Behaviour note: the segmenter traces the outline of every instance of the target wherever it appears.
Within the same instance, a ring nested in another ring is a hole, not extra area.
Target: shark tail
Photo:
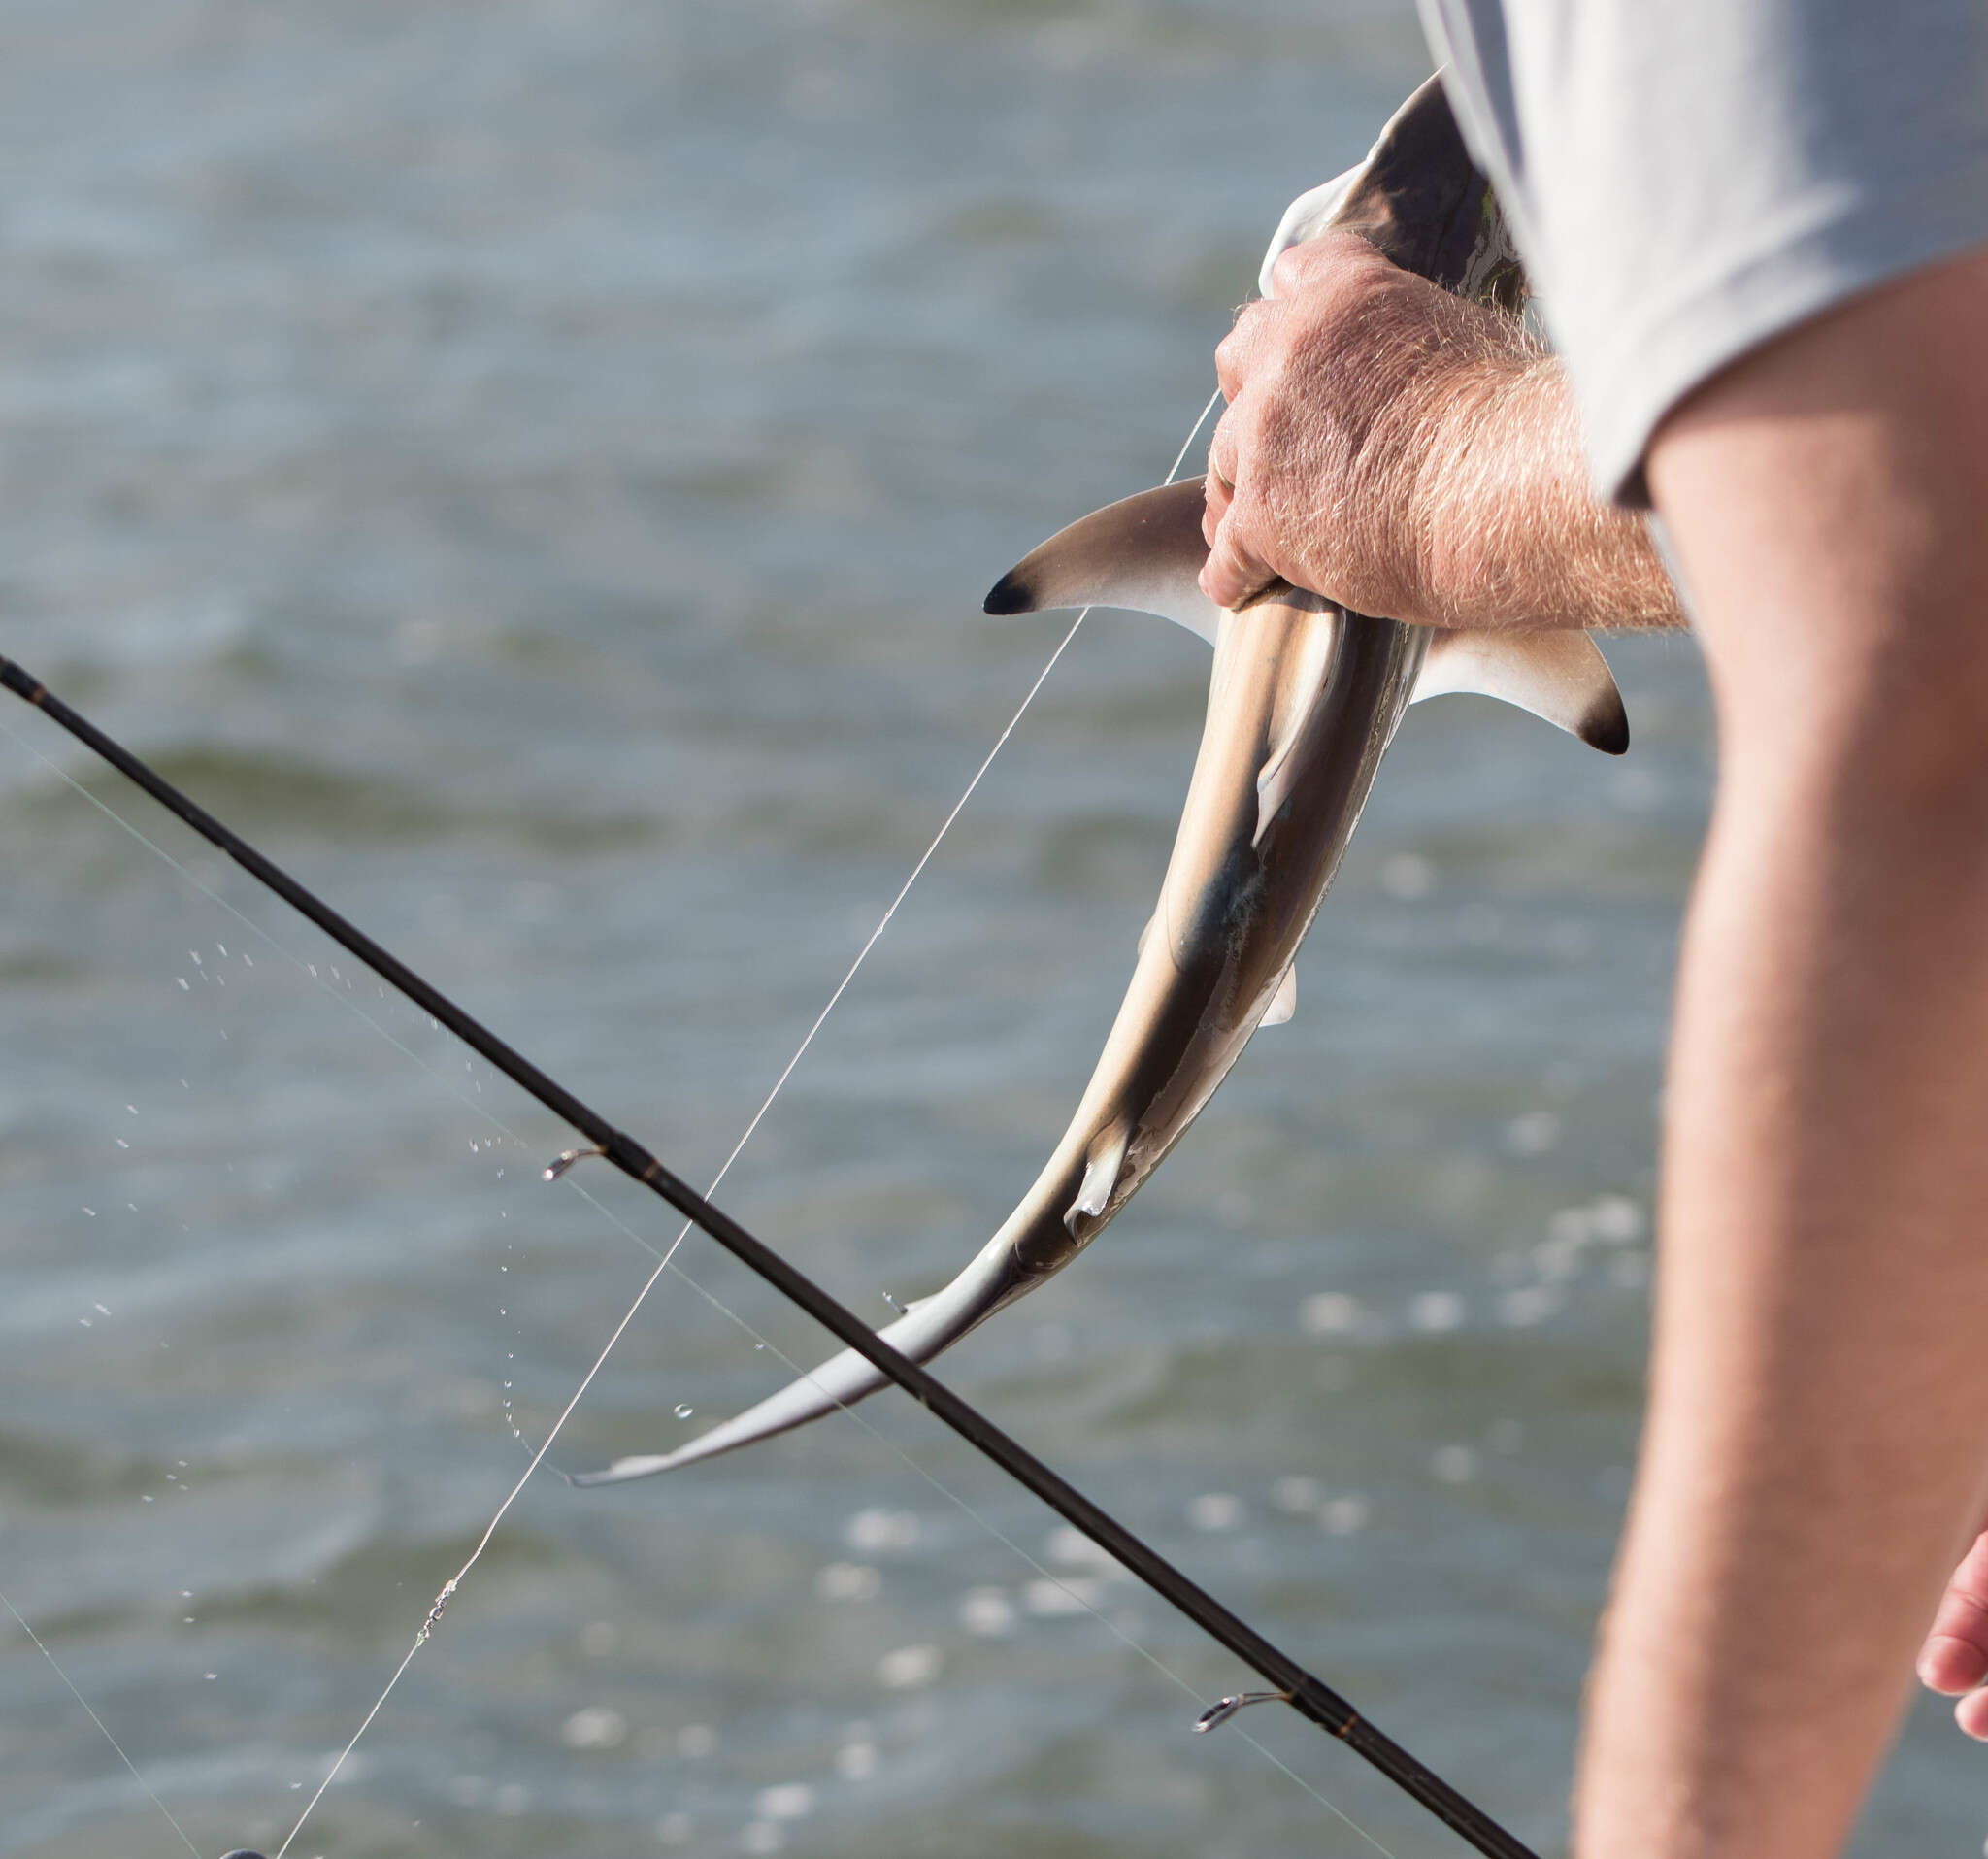
[[[600,1471],[571,1476],[570,1482],[580,1487],[620,1483],[678,1469],[785,1432],[860,1400],[887,1385],[890,1379],[854,1349],[840,1353],[761,1402],[670,1453],[621,1457]],[[1033,1279],[1016,1265],[1006,1228],[943,1290],[911,1306],[904,1316],[878,1332],[878,1338],[915,1363],[929,1362],[1020,1293]]]

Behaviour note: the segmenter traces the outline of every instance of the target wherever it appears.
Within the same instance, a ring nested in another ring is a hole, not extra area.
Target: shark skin
[[[1294,961],[1354,832],[1385,751],[1410,702],[1454,691],[1477,690],[1531,710],[1609,754],[1627,749],[1628,724],[1607,665],[1585,633],[1451,633],[1358,614],[1278,581],[1231,613],[1201,595],[1203,483],[1197,479],[1160,487],[1094,513],[1050,539],[997,583],[985,606],[996,614],[1097,604],[1153,613],[1195,630],[1215,648],[1205,728],[1165,877],[1125,997],[1075,1116],[1034,1184],[1000,1229],[951,1282],[878,1333],[905,1356],[924,1363],[1067,1265],[1118,1214],[1209,1102],[1259,1025],[1291,1016]],[[1351,226],[1449,287],[1508,303],[1513,276],[1494,211],[1433,79],[1395,116],[1364,165],[1339,183],[1324,223]],[[673,1452],[625,1457],[573,1483],[614,1484],[685,1466],[791,1429],[888,1385],[886,1377],[849,1350]]]

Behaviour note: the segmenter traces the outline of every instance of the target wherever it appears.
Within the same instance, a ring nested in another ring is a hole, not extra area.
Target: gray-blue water
[[[1064,618],[980,618],[985,585],[1050,529],[1161,476],[1211,386],[1209,353],[1286,198],[1349,162],[1426,67],[1407,0],[659,0],[243,6],[235,0],[15,0],[0,11],[0,642],[692,1178],[712,1174],[1051,648]],[[22,708],[0,735],[0,1585],[139,1770],[144,1788],[24,1633],[0,1613],[0,1854],[134,1859],[196,1850],[278,1845],[600,1348],[675,1225],[602,1171],[539,1182],[569,1135]],[[1616,648],[1638,744],[1620,766],[1493,706],[1453,699],[1411,716],[1301,966],[1299,1017],[1261,1038],[1177,1155],[1077,1269],[948,1358],[958,1386],[1547,1854],[1560,1852],[1578,1690],[1638,1424],[1656,1092],[1676,923],[1709,790],[1709,723],[1688,645]],[[896,1397],[748,1454],[616,1493],[535,1478],[291,1851],[299,1855],[1411,1855],[1462,1848],[1311,1730],[1272,1709],[1194,1739],[1196,1705],[1245,1675]],[[863,1311],[949,1277],[1031,1178],[1088,1074],[1156,889],[1199,727],[1206,651],[1168,626],[1094,615],[742,1161],[722,1199]],[[569,1468],[673,1444],[784,1378],[777,1359],[686,1282],[662,1280],[554,1450]],[[1867,1829],[1870,1853],[1978,1852],[1984,1759],[1924,1708]],[[779,1351],[823,1354],[808,1324],[696,1240],[679,1262]]]

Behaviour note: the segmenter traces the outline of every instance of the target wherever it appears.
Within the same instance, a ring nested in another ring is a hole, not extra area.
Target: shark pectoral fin
[[[1089,1151],[1084,1177],[1076,1199],[1064,1215],[1064,1226],[1075,1235],[1078,1217],[1096,1219],[1104,1213],[1123,1167],[1132,1132],[1131,1122],[1120,1122],[1102,1134]]]
[[[1273,1026],[1288,1022],[1295,1012],[1297,993],[1295,963],[1283,976],[1259,1024],[1263,1026]]]
[[[1583,631],[1568,629],[1530,632],[1436,630],[1410,702],[1456,692],[1474,692],[1498,698],[1542,717],[1607,753],[1621,754],[1629,747],[1629,727],[1622,701],[1608,666],[1591,637]]]
[[[858,1401],[889,1384],[889,1378],[855,1350],[845,1350],[753,1407],[669,1453],[622,1457],[601,1471],[573,1476],[570,1481],[579,1487],[619,1483],[680,1468],[781,1433]],[[970,1331],[1031,1282],[1017,1268],[1011,1244],[997,1237],[953,1280],[932,1296],[916,1301],[907,1312],[877,1335],[914,1363],[928,1362]]]
[[[1042,544],[997,583],[985,599],[984,612],[999,615],[1096,605],[1148,613],[1173,620],[1212,645],[1222,611],[1202,593],[1197,580],[1209,553],[1202,534],[1203,480],[1198,477],[1149,490],[1092,513]]]

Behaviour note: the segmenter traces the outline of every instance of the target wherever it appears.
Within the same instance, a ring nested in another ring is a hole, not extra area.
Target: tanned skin
[[[1672,411],[1645,466],[1709,667],[1722,748],[1715,811],[1687,920],[1669,1069],[1650,1405],[1631,1511],[1588,1696],[1576,1812],[1578,1859],[1830,1859],[1841,1849],[1902,1712],[1914,1662],[1970,1735],[1988,1740],[1988,250],[1975,250],[1871,291],[1747,354]],[[1206,590],[1228,605],[1276,573],[1368,613],[1441,625],[1673,626],[1683,618],[1641,518],[1594,499],[1564,378],[1505,318],[1462,305],[1342,235],[1284,255],[1276,301],[1248,308],[1217,356],[1230,408],[1210,446]]]

